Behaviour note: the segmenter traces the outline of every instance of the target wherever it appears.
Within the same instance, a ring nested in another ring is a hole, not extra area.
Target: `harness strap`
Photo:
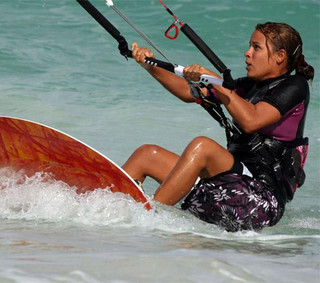
[[[232,136],[235,134],[242,134],[241,130],[232,122],[226,117],[221,106],[221,104],[217,99],[214,94],[211,90],[213,85],[205,85],[201,83],[197,86],[189,82],[191,90],[191,95],[195,98],[197,103],[203,107],[211,116],[213,118],[219,123],[219,125],[225,129],[227,143],[228,147],[232,140]],[[199,86],[208,90],[210,96],[204,96],[200,90]]]

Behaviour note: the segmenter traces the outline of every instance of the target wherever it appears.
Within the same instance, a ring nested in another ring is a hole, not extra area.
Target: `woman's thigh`
[[[221,173],[227,171],[231,169],[234,163],[234,157],[230,152],[215,141],[209,138],[204,136],[200,136],[191,141],[180,158],[184,158],[184,162],[192,161],[196,161],[194,165],[200,169],[199,174],[200,178],[209,178]]]

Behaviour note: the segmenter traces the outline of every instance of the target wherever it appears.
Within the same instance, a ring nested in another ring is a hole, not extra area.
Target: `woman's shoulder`
[[[295,75],[290,75],[284,80],[283,81],[280,85],[285,86],[295,86],[299,88],[300,90],[301,88],[304,89],[309,90],[309,86],[308,82],[302,75],[298,74],[293,74]]]
[[[267,102],[275,106],[280,112],[283,115],[288,111],[297,105],[303,103],[307,107],[309,100],[309,86],[307,80],[303,76],[299,75],[289,75],[279,82],[279,84],[270,91],[263,99],[263,101]]]
[[[297,101],[303,101],[308,100],[310,94],[309,91],[309,86],[308,82],[302,75],[296,74],[295,75],[291,75],[287,76],[287,78],[281,82],[280,82],[279,86],[275,92],[278,97],[278,95],[280,96],[284,99],[292,99]]]

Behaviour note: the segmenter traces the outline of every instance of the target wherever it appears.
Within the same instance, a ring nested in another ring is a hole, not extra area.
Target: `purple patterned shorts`
[[[181,206],[183,210],[188,210],[197,217],[204,221],[218,225],[228,231],[233,232],[241,230],[260,230],[265,227],[275,225],[280,219],[283,213],[283,209],[271,191],[265,188],[263,184],[251,177],[229,171],[207,179],[203,179],[193,188],[184,201]]]

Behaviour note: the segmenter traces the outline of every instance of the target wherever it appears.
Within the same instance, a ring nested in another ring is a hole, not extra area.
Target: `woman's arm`
[[[154,58],[154,54],[146,47],[138,47],[137,43],[133,43],[131,46],[132,50],[132,57],[145,69],[150,73],[152,77],[156,79],[161,85],[174,95],[181,100],[185,102],[194,102],[195,100],[190,93],[190,87],[188,83],[185,79],[178,76],[164,69],[157,67],[144,63],[144,58],[149,57]]]
[[[218,86],[214,88],[218,93],[222,103],[224,104],[228,111],[234,119],[246,133],[254,132],[260,129],[275,123],[281,119],[281,115],[278,109],[268,103],[264,102],[259,102],[255,105],[251,103],[237,95],[235,91],[232,91]]]
[[[246,133],[254,132],[262,128],[275,123],[281,119],[281,115],[278,109],[268,103],[264,102],[260,102],[255,105],[240,97],[235,91],[227,89],[221,86],[213,86],[221,101],[225,106],[228,111],[234,119]],[[210,70],[199,65],[194,65],[185,67],[184,72],[184,77],[190,80],[196,81],[199,80],[200,76],[204,74],[210,75],[215,77],[219,77],[216,73]]]

